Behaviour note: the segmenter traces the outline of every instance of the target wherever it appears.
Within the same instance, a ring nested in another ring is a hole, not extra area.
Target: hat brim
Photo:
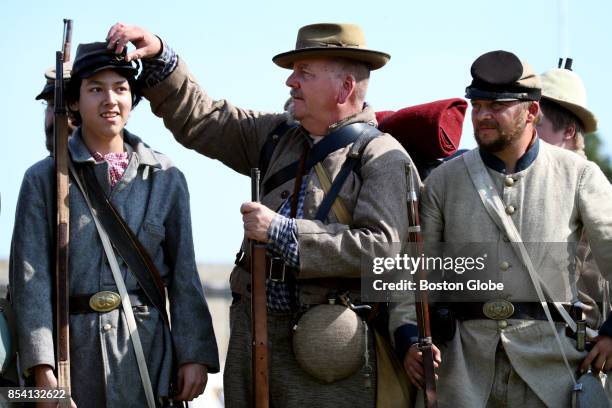
[[[50,83],[47,83],[41,92],[36,96],[35,100],[45,100],[52,99],[54,96],[54,84]]]
[[[474,86],[468,86],[466,89],[465,98],[473,100],[493,100],[502,102],[506,102],[519,100],[528,101],[537,101],[541,99],[541,89],[536,89],[526,90],[523,92],[501,91],[482,90]]]
[[[134,67],[122,66],[111,64],[106,65],[98,66],[90,68],[85,68],[80,72],[72,74],[81,78],[88,78],[99,72],[103,71],[108,69],[116,71],[126,75],[135,77],[138,73],[138,69]]]
[[[293,64],[296,60],[308,58],[326,58],[333,57],[353,59],[368,64],[371,70],[375,70],[384,66],[390,59],[390,55],[383,52],[365,49],[342,47],[312,47],[287,52],[276,55],[271,59],[275,64],[283,68],[292,69]]]
[[[582,122],[584,129],[584,133],[591,133],[597,131],[597,120],[594,114],[580,105],[550,97],[546,96],[542,96],[542,99],[546,99],[555,103],[561,106],[569,111],[575,115]]]

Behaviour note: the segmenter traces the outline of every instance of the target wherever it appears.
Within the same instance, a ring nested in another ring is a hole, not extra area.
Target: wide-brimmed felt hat
[[[471,66],[472,83],[466,89],[466,98],[471,99],[497,100],[502,101],[525,100],[538,101],[541,96],[541,80],[526,61],[522,61],[513,53],[501,50],[486,53],[477,58]]]
[[[114,50],[107,48],[107,42],[95,42],[93,43],[85,43],[78,46],[71,74],[73,78],[88,78],[96,73],[106,69],[112,69],[120,72],[127,76],[133,77],[137,76],[139,65],[136,63],[125,61],[126,49],[124,48],[123,52],[119,54],[115,54]]]
[[[556,68],[548,71],[541,75],[542,87],[542,98],[554,102],[574,114],[582,123],[585,133],[590,133],[597,130],[597,120],[595,116],[587,107],[587,97],[585,88],[583,82],[579,76],[569,69]]]
[[[294,61],[305,58],[330,57],[346,58],[364,62],[373,70],[381,68],[390,60],[390,54],[366,48],[365,36],[360,26],[353,24],[331,23],[322,23],[303,26],[298,32],[295,49],[290,51],[279,54],[273,57],[273,62],[283,68],[291,69]]]
[[[40,93],[36,96],[36,100],[46,99],[50,99],[54,97],[54,85],[56,77],[56,70],[55,66],[54,66],[47,69],[44,75],[46,79],[45,85]],[[63,77],[66,84],[69,80],[71,76],[72,62],[65,62],[63,65]]]

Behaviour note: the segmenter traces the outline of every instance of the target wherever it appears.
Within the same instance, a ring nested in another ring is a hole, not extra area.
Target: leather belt
[[[99,313],[104,313],[109,312],[117,308],[121,305],[121,300],[118,293],[111,291],[102,291],[94,293],[70,296],[69,301],[69,310],[70,314]],[[129,296],[132,306],[150,305],[145,295],[142,291],[129,292]]]
[[[487,302],[462,302],[453,304],[452,308],[458,320],[490,319],[495,320],[513,319],[532,320],[547,320],[544,310],[539,302],[511,302],[504,300],[495,300]],[[549,303],[549,308],[553,321],[564,323],[564,320],[553,305]]]

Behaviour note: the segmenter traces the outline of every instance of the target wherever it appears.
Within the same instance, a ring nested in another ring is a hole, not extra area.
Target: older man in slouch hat
[[[54,144],[53,124],[54,116],[54,84],[56,76],[55,67],[50,67],[45,72],[45,76],[46,82],[41,92],[36,96],[35,100],[43,100],[45,104],[44,128],[45,132],[45,146],[50,153],[53,154]],[[63,75],[65,83],[69,81],[72,67],[72,62],[64,63]],[[73,132],[75,128],[69,119],[68,124],[69,133]]]
[[[364,325],[359,319],[346,322],[348,329],[339,340],[332,325],[330,334],[322,326],[315,344],[304,344],[296,339],[309,311],[331,301],[360,304],[360,258],[373,243],[401,242],[406,238],[405,167],[411,160],[396,139],[374,130],[375,112],[364,103],[371,70],[379,69],[387,63],[390,55],[366,48],[362,28],[351,24],[313,24],[299,29],[295,49],[275,56],[272,62],[291,71],[287,81],[293,104],[293,116],[300,124],[292,127],[286,114],[271,114],[238,108],[224,100],[214,100],[195,82],[184,61],[157,37],[137,27],[116,24],[106,37],[111,47],[120,50],[130,41],[138,48],[126,58],[143,58],[144,96],[150,100],[153,112],[161,117],[179,142],[246,175],[254,167],[261,167],[263,175],[261,203],[249,202],[241,206],[246,238],[264,242],[273,258],[266,286],[270,353],[270,402],[272,406],[287,407],[309,406],[326,407],[350,406],[371,407],[375,405],[376,367],[371,333],[364,342]],[[249,253],[239,257],[230,279],[234,300],[231,309],[231,336],[224,376],[227,407],[250,406],[251,378],[249,363],[251,346]],[[334,200],[326,200],[325,178],[334,181],[344,179]],[[292,329],[303,312],[305,316],[292,336]],[[346,163],[357,166],[339,176]]]
[[[584,372],[590,365],[595,373],[612,369],[612,317],[608,318],[601,327],[592,327],[593,345],[591,352],[585,351],[580,342],[566,335],[566,324],[584,335],[582,324],[573,321],[565,306],[578,308],[570,250],[574,250],[584,227],[594,243],[593,252],[602,271],[610,271],[612,266],[612,188],[598,167],[575,154],[540,141],[535,127],[540,110],[541,81],[528,64],[507,51],[493,51],[480,56],[470,68],[473,79],[465,94],[472,102],[472,120],[478,148],[444,164],[433,171],[426,181],[421,200],[421,221],[424,239],[429,242],[489,244],[487,278],[503,283],[503,290],[483,293],[476,301],[451,303],[450,309],[456,317],[455,334],[437,342],[436,355],[439,363],[437,390],[439,407],[514,407],[569,406],[578,367]],[[397,309],[392,319],[397,348],[404,357],[404,365],[413,384],[421,386],[423,373],[421,354],[416,346],[417,335],[414,314],[409,304]],[[521,252],[519,241],[525,242],[525,253]],[[547,304],[536,287],[546,294]],[[465,292],[466,298],[477,295]]]

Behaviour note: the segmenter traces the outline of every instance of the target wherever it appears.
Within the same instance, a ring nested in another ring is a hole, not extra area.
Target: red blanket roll
[[[459,98],[441,100],[405,108],[395,112],[391,111],[376,112],[376,117],[379,124],[378,128],[382,131],[391,134],[401,143],[411,156],[417,156],[422,159],[436,159],[448,157],[457,151],[461,139],[463,123],[468,102]]]

